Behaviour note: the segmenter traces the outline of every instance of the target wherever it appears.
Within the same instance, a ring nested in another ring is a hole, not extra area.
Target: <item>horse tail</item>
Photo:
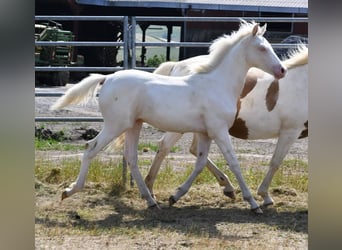
[[[74,86],[67,90],[65,94],[61,97],[52,105],[51,110],[57,110],[69,105],[72,104],[86,103],[90,99],[95,96],[95,92],[96,92],[98,86],[103,84],[106,78],[106,75],[96,74],[91,74],[91,75],[85,78],[77,84],[74,85]]]
[[[125,140],[125,133],[122,133],[114,142],[114,148],[118,148],[122,146],[124,144]]]
[[[172,71],[177,62],[176,62],[168,61],[170,62],[165,62],[159,65],[160,66],[156,69],[155,69],[153,73],[155,74],[166,75],[170,75],[170,74]]]
[[[122,148],[123,145],[125,141],[125,133],[122,133],[122,134],[110,143],[106,148],[106,152],[115,152],[117,149]]]

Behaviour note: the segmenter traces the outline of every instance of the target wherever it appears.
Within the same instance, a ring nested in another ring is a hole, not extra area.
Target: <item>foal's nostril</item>
[[[285,70],[282,66],[281,71],[281,73],[284,74],[285,72]]]

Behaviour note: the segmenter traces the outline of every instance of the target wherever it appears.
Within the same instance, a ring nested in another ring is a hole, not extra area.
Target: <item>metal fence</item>
[[[280,22],[297,23],[307,23],[309,18],[287,18],[267,17],[202,17],[166,17],[144,16],[137,16],[132,18],[132,27],[131,31],[132,31],[131,37],[133,38],[132,45],[132,68],[142,70],[153,71],[155,68],[141,67],[136,67],[136,47],[147,47],[151,46],[170,47],[210,47],[211,42],[150,42],[135,42],[136,27],[139,22],[184,22],[182,23],[191,22],[241,22],[242,18],[246,21],[265,22],[275,22],[282,23]],[[272,43],[272,48],[293,48],[294,44]]]
[[[143,47],[155,46],[166,47],[209,47],[211,43],[209,42],[136,42],[136,28],[139,22],[241,22],[241,17],[169,17],[139,16],[131,17],[125,16],[35,16],[35,21],[46,21],[50,20],[59,21],[120,21],[123,25],[123,42],[73,41],[66,42],[62,41],[36,41],[35,46],[57,46],[61,45],[80,46],[123,46],[123,67],[68,67],[36,66],[34,71],[47,71],[51,72],[56,71],[62,71],[103,72],[114,72],[119,70],[132,68],[152,72],[155,68],[149,67],[136,67],[136,47]],[[100,122],[104,120],[100,117],[35,117],[35,122]],[[244,20],[249,21],[253,20],[257,22],[268,22],[307,23],[309,18],[288,18],[266,17],[243,17]],[[34,97],[57,97],[62,95],[64,93],[42,93],[36,92]],[[293,48],[295,44],[288,44],[272,43],[273,48]],[[130,51],[132,56],[132,60],[129,60]]]
[[[59,21],[119,21],[123,23],[123,42],[115,42],[81,41],[35,41],[35,46],[86,46],[91,47],[102,46],[100,47],[109,46],[123,46],[123,52],[124,50],[123,59],[123,67],[53,67],[49,66],[39,67],[35,67],[35,71],[84,71],[89,72],[93,71],[114,72],[118,70],[124,69],[128,69],[128,49],[129,41],[128,37],[129,31],[128,16],[35,16],[35,21],[52,21],[50,20]]]

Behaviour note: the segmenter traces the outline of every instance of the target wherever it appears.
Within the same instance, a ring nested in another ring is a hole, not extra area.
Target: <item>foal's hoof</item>
[[[160,206],[158,204],[154,204],[154,205],[148,207],[149,210],[161,210]]]
[[[169,205],[170,207],[177,202],[174,196],[170,196],[169,201]]]
[[[255,207],[257,208],[252,208],[251,211],[255,214],[263,214],[263,212],[261,208],[259,207]]]
[[[235,193],[234,191],[223,191],[224,195],[227,196],[233,200],[237,199],[236,198]]]
[[[273,202],[269,202],[267,203],[263,203],[262,207],[266,208],[275,204]]]
[[[65,190],[62,194],[61,199],[62,202],[65,198],[68,198],[67,192]]]

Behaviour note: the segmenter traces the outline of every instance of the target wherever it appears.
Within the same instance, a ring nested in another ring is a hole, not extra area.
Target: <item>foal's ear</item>
[[[266,32],[267,24],[266,22],[261,28],[261,33],[262,35]]]
[[[255,24],[254,28],[253,26],[252,35],[255,36],[258,32],[259,26],[258,22],[257,24]]]

